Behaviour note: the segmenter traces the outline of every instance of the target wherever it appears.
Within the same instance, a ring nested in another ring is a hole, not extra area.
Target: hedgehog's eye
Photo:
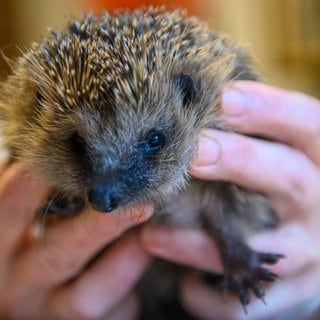
[[[161,150],[165,143],[165,137],[162,133],[155,129],[153,129],[149,131],[140,144],[140,148],[142,148],[143,149],[145,154],[149,155],[153,155],[157,153],[157,152]]]
[[[176,86],[180,89],[183,105],[184,107],[189,105],[190,103],[195,101],[197,96],[197,91],[196,84],[195,80],[193,76],[188,74],[181,74],[183,73],[176,75],[174,78],[174,82]]]
[[[164,139],[163,135],[156,133],[152,135],[147,142],[147,145],[150,150],[156,150],[160,149],[163,145],[164,141]]]

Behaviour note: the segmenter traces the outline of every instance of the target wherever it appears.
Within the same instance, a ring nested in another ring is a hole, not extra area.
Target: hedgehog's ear
[[[185,74],[181,73],[174,76],[174,83],[176,87],[180,89],[183,105],[185,107],[196,101],[198,93],[196,86],[196,82],[193,76],[189,74]]]

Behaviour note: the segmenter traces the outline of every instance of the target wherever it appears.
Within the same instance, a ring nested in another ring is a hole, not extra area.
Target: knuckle
[[[254,160],[255,162],[258,157],[257,151],[254,147],[252,143],[248,141],[245,144],[243,140],[242,142],[238,144],[239,148],[237,148],[237,149],[230,159],[231,159],[233,164],[230,165],[231,171],[231,175],[235,177],[241,181],[246,181],[250,175],[250,173],[252,170],[252,163]]]
[[[287,183],[287,188],[289,192],[290,197],[296,202],[301,202],[307,195],[309,191],[310,187],[310,180],[308,179],[307,166],[303,171],[303,163],[305,163],[305,159],[304,155],[297,151],[296,155],[296,161],[292,161],[292,163],[298,163],[302,164],[300,171],[295,165],[287,167],[286,177]]]

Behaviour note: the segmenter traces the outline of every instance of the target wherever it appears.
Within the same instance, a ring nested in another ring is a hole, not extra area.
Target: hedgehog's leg
[[[273,282],[278,276],[261,265],[266,264],[275,264],[283,255],[272,253],[262,253],[251,250],[245,241],[241,225],[241,212],[232,210],[241,210],[242,205],[237,205],[237,203],[223,202],[220,210],[214,211],[208,207],[202,211],[202,216],[204,227],[214,238],[219,248],[224,269],[224,273],[222,287],[224,291],[236,291],[239,295],[240,300],[246,312],[246,307],[250,302],[250,290],[260,299],[264,302],[264,291],[260,282]]]

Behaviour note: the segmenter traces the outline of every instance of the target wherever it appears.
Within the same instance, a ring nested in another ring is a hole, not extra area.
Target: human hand
[[[205,130],[201,133],[197,157],[190,171],[193,176],[206,180],[228,180],[263,193],[268,197],[280,220],[279,229],[252,236],[249,240],[250,245],[258,251],[277,252],[284,254],[286,258],[269,268],[281,277],[267,288],[266,297],[267,307],[255,298],[248,308],[249,314],[244,319],[277,319],[283,317],[287,319],[303,319],[320,305],[320,234],[319,230],[320,222],[320,101],[300,93],[290,92],[259,83],[247,82],[235,82],[225,93],[222,105],[222,113],[225,123],[237,133],[229,133],[213,130]],[[221,272],[222,268],[215,244],[204,234],[195,230],[174,230],[163,227],[148,226],[142,232],[142,241],[146,249],[152,254],[210,271]],[[230,295],[225,299],[196,277],[190,275],[183,279],[181,286],[181,298],[186,308],[200,319],[243,319],[244,313],[237,297]],[[243,134],[264,137],[270,141],[260,140]]]
[[[153,209],[147,206],[138,206],[129,210],[120,210],[113,214],[96,213],[88,208],[84,214],[64,219],[49,226],[41,237],[33,238],[30,229],[35,211],[42,206],[49,192],[48,186],[38,178],[23,163],[15,163],[9,167],[0,169],[0,316],[9,319],[55,320],[80,319],[134,319],[137,313],[138,304],[131,292],[133,286],[144,272],[150,261],[149,255],[141,248],[135,232],[127,233],[87,267],[87,263],[104,247],[116,239],[128,229],[148,219]]]

